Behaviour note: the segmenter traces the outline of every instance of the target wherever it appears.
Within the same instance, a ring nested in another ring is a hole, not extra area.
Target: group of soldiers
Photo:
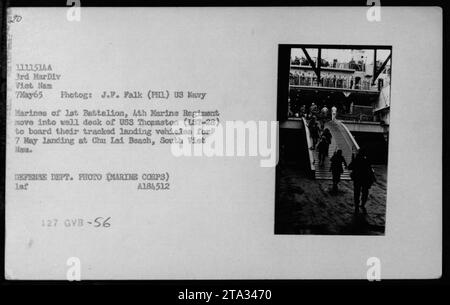
[[[369,190],[373,183],[376,182],[375,174],[367,157],[366,151],[361,147],[356,155],[357,156],[352,156],[352,161],[348,165],[342,154],[342,150],[338,149],[330,159],[330,172],[332,172],[333,187],[331,192],[337,193],[341,176],[344,171],[344,167],[352,171],[350,176],[353,181],[354,191],[354,197],[355,211],[360,207],[364,209],[368,198]],[[319,166],[324,166],[326,157],[328,157],[329,145],[331,144],[332,134],[328,128],[324,128],[325,122],[327,120],[326,111],[321,111],[319,117],[321,121],[321,126],[317,121],[316,117],[314,113],[315,104],[313,102],[310,108],[310,113],[312,113],[308,126],[313,143],[312,144],[311,150],[317,149],[319,153]],[[335,120],[335,115],[332,115],[332,119]]]
[[[322,76],[319,81],[315,75],[301,73],[297,72],[292,73],[291,71],[289,78],[289,85],[312,86],[327,87],[332,88],[355,89],[370,89],[370,79],[364,79],[356,78],[356,80],[354,76],[345,76],[333,74],[326,74]]]

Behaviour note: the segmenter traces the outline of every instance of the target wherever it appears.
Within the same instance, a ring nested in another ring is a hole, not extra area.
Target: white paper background
[[[20,102],[23,109],[34,105],[34,109],[73,108],[57,98],[59,90],[93,91],[139,89],[195,90],[207,92],[207,101],[194,103],[133,101],[111,103],[117,109],[161,106],[170,109],[219,109],[223,120],[276,120],[278,44],[328,44],[393,45],[392,96],[388,176],[386,236],[340,236],[274,235],[274,210],[275,168],[259,168],[259,158],[173,158],[167,146],[151,149],[146,146],[65,147],[61,152],[56,145],[28,154],[13,154],[14,144],[7,147],[6,200],[6,277],[13,279],[66,279],[68,257],[79,257],[82,264],[82,279],[278,279],[366,278],[366,260],[373,255],[381,259],[383,278],[429,278],[441,275],[442,69],[442,11],[438,8],[381,8],[382,22],[367,22],[365,8],[155,8],[103,9],[82,7],[81,22],[67,22],[65,8],[19,8],[11,11],[24,17],[22,22],[11,26],[12,44],[11,63],[50,63],[64,79],[55,86],[54,98],[43,102]],[[30,192],[14,192],[13,174],[19,172],[149,172],[162,170],[171,173],[173,190],[167,193],[135,191],[135,183],[34,183]],[[107,230],[83,228],[45,228],[40,226],[43,218],[61,218],[90,217],[111,215],[113,226]],[[84,104],[77,102],[80,108],[109,107],[107,102]],[[8,137],[13,136],[12,121],[8,121]]]

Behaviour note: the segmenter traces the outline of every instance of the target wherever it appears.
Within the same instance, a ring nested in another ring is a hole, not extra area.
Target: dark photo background
[[[275,234],[372,235],[384,235],[385,228],[390,99],[392,48],[388,46],[328,45],[280,45],[279,49],[277,117],[280,124],[280,159],[276,173]],[[364,150],[377,179],[370,187],[367,202],[363,209],[355,209],[354,196],[354,183],[351,178],[351,171],[344,167],[338,185],[338,190],[334,189],[331,168],[331,157],[340,149],[348,166],[357,155],[360,148]],[[320,164],[318,149],[319,145],[314,145],[313,134],[315,129],[310,125],[316,121],[318,128],[318,142],[325,129],[331,130],[332,136],[324,163]],[[336,110],[336,117],[333,121],[331,113],[334,106]]]

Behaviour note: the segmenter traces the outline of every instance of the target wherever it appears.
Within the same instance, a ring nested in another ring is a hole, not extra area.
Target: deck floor
[[[353,181],[341,181],[339,185],[339,191],[336,195],[331,192],[332,182],[328,180],[315,180],[307,175],[303,170],[294,166],[280,163],[278,169],[278,187],[275,211],[275,234],[317,234],[326,235],[330,234],[343,235],[383,235],[385,230],[386,196],[387,182],[386,184],[387,165],[373,166],[378,181],[370,188],[368,201],[366,205],[366,211],[360,210],[356,214],[353,202]]]

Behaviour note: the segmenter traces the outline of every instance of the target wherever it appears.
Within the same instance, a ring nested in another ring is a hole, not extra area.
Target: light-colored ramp
[[[347,163],[348,166],[352,159],[352,155],[356,153],[359,147],[352,135],[342,122],[338,120],[330,121],[325,124],[325,128],[329,129],[332,135],[332,139],[331,143],[329,147],[328,156],[322,166],[319,166],[319,154],[317,149],[313,150],[313,157],[314,173],[315,179],[323,179],[332,180],[332,174],[330,170],[330,159],[333,155],[336,150],[341,149],[343,156]],[[341,176],[341,180],[351,180],[350,175],[350,171],[344,168],[344,172]]]

